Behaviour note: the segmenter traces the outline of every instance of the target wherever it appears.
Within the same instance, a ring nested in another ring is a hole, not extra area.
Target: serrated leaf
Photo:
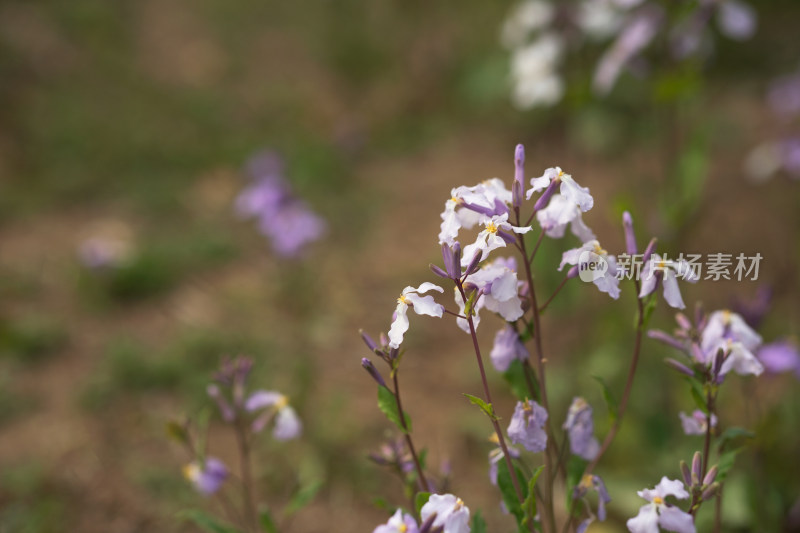
[[[524,514],[513,483],[510,472],[505,461],[501,461],[498,465],[498,471],[497,482],[504,502],[509,512],[515,517],[517,524],[521,527]],[[514,467],[517,478],[523,485],[519,488],[523,493],[523,499],[527,497],[527,487],[524,476],[519,468]]]
[[[277,527],[271,514],[266,508],[259,513],[259,520],[262,530],[267,533],[278,533]]]
[[[482,399],[476,396],[466,393],[462,394],[473,404],[478,406],[489,418],[493,420],[498,420],[494,413],[492,405],[486,402]]]
[[[211,515],[199,510],[186,510],[178,513],[179,519],[190,521],[205,531],[212,533],[242,533],[240,530],[221,521]]]
[[[398,411],[396,399],[393,393],[386,386],[378,386],[378,407],[390,421],[394,423],[401,431],[411,433],[411,422],[410,418],[406,413],[405,417],[405,421],[408,431],[404,428]]]
[[[723,432],[718,438],[717,445],[721,453],[729,442],[739,438],[752,438],[756,435],[754,433],[743,428],[737,427],[730,427]]]
[[[415,497],[414,504],[415,502],[415,510],[418,517],[421,512],[422,507],[427,503],[431,495],[431,492],[418,492]]]
[[[322,480],[315,480],[300,488],[294,495],[283,511],[284,516],[290,516],[310,503],[323,485]]]
[[[539,466],[534,472],[528,484],[528,493],[523,505],[523,509],[524,515],[522,525],[526,526],[533,520],[537,513],[537,506],[535,488],[538,479],[544,469],[544,466]]]
[[[611,425],[615,422],[618,416],[618,405],[605,381],[600,376],[592,376],[601,386],[603,396],[607,406],[610,421]]]
[[[502,374],[504,379],[509,385],[514,396],[520,401],[531,398],[531,392],[528,386],[528,382],[525,376],[525,370],[523,362],[518,360],[514,360],[506,371]],[[531,378],[531,383],[533,387],[533,399],[538,401],[539,397],[538,385],[535,378]]]

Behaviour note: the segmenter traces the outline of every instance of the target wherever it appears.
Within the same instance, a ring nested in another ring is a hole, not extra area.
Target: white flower
[[[608,294],[614,299],[618,299],[620,294],[619,283],[619,279],[617,276],[617,270],[616,259],[600,246],[598,240],[591,240],[579,248],[572,249],[563,253],[559,271],[563,269],[565,265],[579,265],[579,268],[584,267],[589,263],[600,269],[591,271],[591,280],[597,287],[600,291]],[[603,271],[601,267],[606,268]]]
[[[453,245],[458,235],[459,230],[463,227],[469,229],[479,223],[483,215],[465,206],[469,205],[489,211],[496,211],[499,207],[512,202],[512,193],[506,189],[502,181],[497,178],[493,178],[471,187],[462,186],[452,189],[450,198],[445,203],[445,209],[441,215],[443,221],[440,227],[439,243]]]
[[[563,83],[556,69],[564,46],[560,37],[554,33],[545,33],[529,45],[515,49],[512,54],[511,61],[511,78],[513,87],[512,100],[515,106],[521,109],[526,109],[540,105],[550,106],[558,102],[563,95],[564,89]]]
[[[547,26],[553,19],[555,11],[552,4],[548,2],[540,0],[525,0],[517,5],[505,21],[502,27],[501,34],[501,42],[505,47],[512,49],[522,45],[528,38],[531,33]]]
[[[565,197],[559,194],[552,197],[548,205],[544,208],[537,211],[536,216],[539,223],[546,235],[552,238],[561,238],[564,236],[567,224],[569,224],[573,235],[577,237],[583,242],[594,240],[596,237],[590,228],[584,223],[579,206]]]
[[[462,266],[465,267],[469,265],[477,253],[482,253],[481,260],[485,260],[490,252],[498,248],[506,246],[506,242],[503,236],[504,232],[509,239],[511,233],[523,234],[531,231],[532,227],[520,227],[512,226],[508,221],[508,212],[501,215],[496,215],[489,217],[484,216],[481,222],[484,228],[478,235],[475,242],[465,247],[462,256]]]
[[[417,289],[409,286],[404,289],[401,295],[397,300],[397,305],[394,318],[388,336],[390,341],[388,345],[392,348],[398,348],[403,340],[404,333],[408,330],[409,326],[407,315],[407,311],[410,304],[417,314],[437,317],[441,317],[444,309],[442,305],[436,303],[432,296],[419,296],[431,290],[443,292],[442,288],[430,282],[424,282]]]
[[[272,435],[277,440],[288,440],[298,437],[302,431],[302,424],[293,408],[289,405],[287,397],[279,392],[258,390],[251,394],[245,402],[245,409],[250,412],[270,407],[267,411],[256,419],[252,425],[252,430],[258,433],[274,418],[275,422]]]
[[[728,310],[714,311],[710,316],[707,324],[702,333],[701,340],[701,346],[704,351],[708,352],[723,339],[729,339],[740,342],[749,350],[755,350],[762,342],[762,337],[751,328],[741,316]]]
[[[461,499],[451,494],[440,495],[438,494],[432,494],[426,504],[421,508],[420,513],[421,519],[424,523],[432,514],[437,513],[433,523],[433,528],[443,527],[443,533],[470,533],[470,527],[469,522],[470,516],[470,512],[468,508]]]
[[[531,179],[532,188],[527,191],[526,196],[528,200],[535,192],[546,189],[552,181],[556,181],[560,182],[560,194],[572,203],[578,206],[581,212],[585,212],[589,210],[593,207],[593,199],[588,188],[580,186],[570,175],[566,173],[559,167],[555,167],[547,169],[541,177]]]
[[[497,258],[494,262],[481,268],[466,278],[465,284],[475,286],[479,294],[473,305],[473,322],[476,329],[480,321],[479,312],[484,307],[493,312],[497,313],[505,320],[509,322],[515,321],[521,317],[523,313],[521,301],[518,294],[519,288],[522,284],[517,278],[516,263],[513,258]],[[462,315],[465,311],[465,305],[460,293],[456,288],[455,301]],[[467,320],[460,318],[456,320],[461,329],[469,334],[469,326]]]
[[[389,519],[387,523],[379,526],[372,533],[411,533],[417,531],[417,525],[414,519],[411,515],[403,513],[401,509],[397,509],[394,515]]]
[[[658,278],[657,273],[662,273],[663,293],[665,301],[673,308],[681,309],[685,307],[676,278],[680,277],[686,281],[694,283],[698,280],[699,276],[690,264],[684,260],[674,261],[662,259],[658,254],[653,253],[650,259],[643,270],[641,287],[639,299],[653,292],[657,286]]]
[[[762,364],[750,350],[742,343],[729,340],[722,340],[714,349],[713,353],[721,349],[725,354],[725,359],[720,368],[719,375],[723,376],[732,370],[741,375],[753,375],[758,376],[763,372],[764,368]]]
[[[658,533],[660,527],[666,530],[681,533],[696,533],[696,529],[691,515],[678,508],[665,503],[666,497],[673,496],[679,499],[689,499],[689,493],[685,490],[682,482],[677,480],[670,480],[664,476],[654,489],[646,489],[636,494],[650,502],[640,508],[639,514],[627,521],[627,528],[633,533]]]
[[[576,23],[589,38],[598,40],[610,37],[618,31],[622,22],[622,14],[620,8],[616,6],[608,0],[585,0],[577,6],[576,19]]]

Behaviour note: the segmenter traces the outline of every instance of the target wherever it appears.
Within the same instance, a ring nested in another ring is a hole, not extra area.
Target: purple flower
[[[489,478],[492,485],[497,485],[498,465],[500,462],[504,460],[505,455],[502,449],[499,445],[499,439],[496,433],[493,433],[490,438],[489,441],[496,445],[496,448],[492,449],[488,455],[489,465]],[[508,446],[509,455],[513,458],[520,458],[520,453],[514,446]]]
[[[439,243],[443,244],[454,245],[459,231],[462,227],[469,229],[480,223],[482,216],[488,216],[499,215],[507,212],[507,204],[512,201],[512,193],[506,189],[502,181],[497,178],[492,178],[472,187],[462,186],[452,189],[450,198],[445,203],[445,209],[441,216],[443,221],[440,226]]]
[[[763,346],[757,351],[756,355],[768,373],[780,373],[790,371],[794,371],[800,379],[800,351],[796,345],[786,340],[771,343]]]
[[[423,522],[427,520],[431,515],[436,514],[433,524],[433,528],[443,527],[443,533],[470,533],[470,527],[469,522],[470,516],[470,512],[468,508],[461,499],[451,494],[440,495],[438,494],[432,494],[427,503],[420,509],[420,515]]]
[[[397,509],[394,515],[390,518],[386,524],[381,525],[374,529],[373,533],[418,533],[418,527],[416,522],[412,516],[406,513],[403,513],[401,509]]]
[[[607,94],[612,89],[624,67],[630,63],[643,49],[647,47],[656,35],[662,23],[663,11],[655,6],[648,6],[648,8],[640,10],[632,16],[616,40],[600,59],[594,74],[593,87],[596,93]]]
[[[696,529],[691,515],[672,505],[666,503],[666,499],[669,495],[679,499],[688,499],[689,495],[681,481],[673,480],[663,477],[659,484],[653,489],[646,489],[636,493],[650,503],[641,507],[637,516],[627,521],[627,528],[633,533],[658,533],[660,527],[669,531],[680,533],[696,533]]]
[[[514,242],[513,234],[524,234],[532,230],[531,226],[521,227],[512,226],[508,221],[508,212],[499,215],[487,216],[483,216],[480,223],[485,227],[478,235],[475,242],[464,247],[462,258],[462,267],[467,267],[472,261],[477,254],[481,254],[481,261],[485,260],[491,251],[506,246],[507,242]]]
[[[583,476],[580,483],[574,488],[573,495],[573,499],[585,498],[589,490],[597,491],[598,497],[597,518],[601,521],[605,521],[607,515],[606,510],[606,506],[611,500],[610,496],[602,479],[596,475],[587,474]],[[594,515],[591,515],[578,526],[577,533],[583,533],[594,520]]]
[[[497,332],[490,355],[491,360],[495,368],[500,372],[506,372],[514,360],[525,361],[529,356],[529,352],[521,341],[517,332],[511,325],[507,325]]]
[[[205,465],[201,466],[197,460],[185,466],[183,470],[184,475],[192,484],[197,491],[205,495],[210,495],[215,493],[221,486],[228,476],[228,471],[225,465],[220,460],[213,457],[207,457],[205,461]]]
[[[754,329],[758,329],[766,316],[770,310],[771,306],[773,292],[771,287],[767,286],[760,286],[753,297],[749,299],[736,298],[733,307],[737,314],[742,317],[749,326]]]
[[[304,202],[293,195],[290,187],[282,175],[282,162],[274,153],[265,153],[254,158],[247,166],[254,179],[239,195],[236,199],[234,207],[236,213],[243,218],[257,218],[260,232],[270,239],[275,252],[284,257],[290,258],[299,256],[308,244],[321,238],[326,230],[326,223],[308,208]]]
[[[568,433],[570,444],[570,448],[572,453],[590,461],[595,458],[599,450],[599,444],[597,440],[594,436],[594,431],[592,415],[592,408],[582,397],[575,397],[569,409],[567,417],[563,427]]]
[[[518,292],[522,283],[517,280],[516,261],[512,258],[497,258],[491,263],[486,265],[468,276],[465,281],[465,285],[479,291],[479,295],[473,308],[474,314],[473,320],[476,328],[479,322],[478,312],[484,307],[493,312],[498,313],[505,321],[512,322],[520,318],[523,314],[522,305]],[[456,291],[455,300],[462,314],[465,310],[465,305],[460,293]],[[457,322],[460,328],[466,332],[470,332],[467,320],[459,318]]]
[[[510,439],[514,444],[520,444],[527,450],[535,453],[545,450],[547,441],[547,436],[544,429],[544,425],[548,417],[548,412],[535,401],[527,400],[524,402],[518,402],[508,427],[507,432]]]
[[[698,409],[692,412],[691,416],[687,415],[683,412],[679,413],[683,430],[686,435],[705,435],[707,428],[707,415]],[[716,427],[717,423],[717,416],[712,414],[711,421],[711,428]]]
[[[279,441],[294,439],[302,433],[302,424],[295,411],[289,404],[286,396],[275,391],[258,390],[249,396],[245,404],[245,409],[249,412],[253,412],[266,409],[252,424],[252,430],[257,433],[263,430],[266,425],[274,418],[275,424],[273,430],[273,437]]]

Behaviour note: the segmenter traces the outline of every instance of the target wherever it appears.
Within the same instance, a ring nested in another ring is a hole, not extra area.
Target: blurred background
[[[776,157],[775,142],[791,136],[797,125],[766,98],[773,81],[798,72],[800,4],[789,0],[754,3],[758,28],[746,41],[722,37],[710,21],[702,50],[687,59],[670,57],[668,39],[658,37],[627,66],[605,96],[592,89],[594,71],[625,26],[597,41],[578,39],[559,16],[551,24],[565,36],[558,67],[564,88],[545,106],[514,98],[511,52],[501,43],[502,28],[517,5],[512,1],[447,3],[339,0],[312,2],[177,0],[1,1],[0,6],[0,532],[120,532],[197,530],[175,516],[182,508],[216,509],[182,478],[183,451],[165,437],[164,422],[209,408],[205,388],[223,355],[249,354],[256,360],[253,387],[280,390],[290,397],[305,425],[304,437],[287,445],[264,436],[257,449],[258,483],[263,499],[280,507],[295,487],[314,479],[324,484],[312,503],[285,525],[288,532],[370,531],[404,500],[401,483],[366,458],[394,433],[375,405],[375,385],[358,365],[369,353],[358,336],[359,327],[374,335],[387,330],[401,288],[434,279],[426,265],[439,262],[439,215],[452,188],[499,176],[511,186],[514,145],[526,145],[528,178],[558,164],[591,190],[596,206],[584,218],[611,253],[624,250],[620,213],[631,210],[641,246],[656,235],[662,252],[762,254],[758,281],[708,281],[683,288],[688,308],[701,299],[709,311],[752,299],[763,286],[773,288],[772,307],[760,330],[766,341],[796,336],[800,327],[798,169]],[[454,324],[413,316],[403,367],[404,402],[433,469],[447,460],[454,490],[474,510],[481,508],[492,532],[511,529],[485,473],[490,427],[460,393],[481,391],[469,340]],[[722,423],[755,431],[725,486],[725,531],[800,531],[797,372],[751,379],[733,378],[722,394]],[[689,460],[703,439],[682,435],[677,412],[694,409],[686,384],[663,365],[666,348],[647,340],[626,424],[600,468],[613,498],[608,524],[593,524],[591,531],[620,531],[642,502],[634,492],[679,472],[678,460]],[[600,436],[608,427],[600,389],[591,376],[601,376],[619,395],[632,349],[633,288],[625,285],[618,303],[578,282],[569,285],[545,315],[545,346],[551,362],[552,419],[559,426],[574,395],[592,402]],[[245,164],[266,149],[282,157],[284,181],[324,223],[324,236],[290,257],[278,252],[259,226],[235,213],[236,196],[251,183]],[[556,270],[562,252],[578,244],[571,236],[544,242],[536,267],[542,294],[551,294],[562,278]],[[212,420],[211,451],[225,460],[234,458],[233,440]],[[514,403],[496,372],[491,373],[500,413],[510,413]],[[674,313],[662,304],[650,326],[671,331]],[[479,331],[487,352],[500,322],[486,318]],[[672,23],[690,15],[698,2],[683,2],[680,10],[663,15]]]

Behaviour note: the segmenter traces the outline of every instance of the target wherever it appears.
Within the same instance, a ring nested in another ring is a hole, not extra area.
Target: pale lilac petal
[[[515,444],[519,444],[529,451],[536,453],[543,451],[546,447],[547,435],[544,429],[544,425],[548,416],[546,410],[534,401],[529,400],[524,403],[518,402],[507,430],[510,440]]]
[[[680,291],[676,275],[670,269],[666,269],[662,280],[663,286],[663,293],[665,301],[672,307],[678,309],[684,309],[685,307]]]
[[[679,533],[696,533],[696,529],[694,524],[693,517],[689,514],[676,507],[664,505],[660,508],[659,524],[663,529]]]
[[[779,341],[762,346],[758,351],[756,355],[768,372],[773,373],[779,373],[789,371],[797,371],[800,367],[800,352],[796,346],[787,341]]]
[[[266,391],[260,390],[252,393],[245,402],[245,409],[250,412],[279,403],[286,398],[284,395],[275,391]]]
[[[664,476],[654,490],[655,493],[662,498],[666,498],[668,496],[673,496],[679,499],[685,499],[689,498],[689,493],[685,490],[683,482],[679,480],[671,480]]]
[[[470,513],[468,508],[461,499],[451,494],[440,495],[438,494],[432,494],[427,503],[420,509],[420,515],[423,522],[429,518],[432,514],[437,513],[433,523],[434,528],[442,526],[444,528],[443,533],[469,533],[470,529],[469,524]]]
[[[637,516],[628,520],[626,524],[631,533],[659,533],[658,522],[659,517],[655,505],[648,504],[641,507]]]
[[[728,37],[735,40],[746,40],[752,37],[756,31],[757,23],[757,16],[755,10],[749,5],[743,2],[736,0],[727,0],[720,3],[718,14],[718,22],[722,33]]]
[[[279,410],[276,416],[275,425],[273,431],[273,437],[280,441],[293,439],[299,436],[302,431],[302,424],[293,408],[287,405]]]
[[[424,294],[432,290],[442,293],[445,292],[443,288],[437,285],[430,282],[424,282],[417,288],[413,290],[419,294]]]
[[[407,316],[408,305],[404,303],[398,303],[394,319],[391,325],[388,335],[390,341],[389,346],[392,348],[399,348],[400,344],[402,343],[405,332],[409,330],[409,322]]]

